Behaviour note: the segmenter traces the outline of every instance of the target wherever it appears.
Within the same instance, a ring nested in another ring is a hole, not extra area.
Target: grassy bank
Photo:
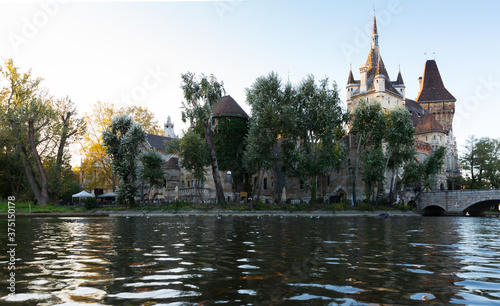
[[[103,212],[138,211],[136,212],[174,212],[195,210],[196,211],[211,211],[215,210],[219,211],[246,212],[273,211],[296,212],[311,212],[315,211],[334,212],[345,212],[368,211],[368,212],[393,210],[394,211],[409,211],[408,207],[400,207],[374,206],[370,205],[350,206],[343,205],[339,203],[335,204],[319,204],[312,208],[308,203],[288,204],[272,204],[260,203],[256,204],[252,207],[247,203],[230,203],[222,205],[214,204],[198,204],[186,202],[179,202],[155,204],[145,204],[132,208],[125,206],[98,206],[97,208],[87,209],[83,206],[73,205],[64,206],[54,205],[48,205],[42,206],[24,202],[15,203],[16,212],[21,213],[77,213],[94,212],[98,211]],[[8,207],[7,203],[0,203],[0,213],[7,213]]]

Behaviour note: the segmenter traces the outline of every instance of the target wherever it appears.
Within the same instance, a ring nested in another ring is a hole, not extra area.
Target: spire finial
[[[374,7],[374,16],[373,23],[372,40],[372,47],[378,46],[378,33],[376,20],[375,9]]]

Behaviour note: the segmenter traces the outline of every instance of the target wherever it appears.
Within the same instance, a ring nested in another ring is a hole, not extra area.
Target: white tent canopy
[[[76,197],[79,198],[83,198],[92,197],[92,195],[84,190],[80,192],[71,196],[74,198]]]

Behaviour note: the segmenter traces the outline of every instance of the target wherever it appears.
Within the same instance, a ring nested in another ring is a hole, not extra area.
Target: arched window
[[[185,188],[185,181],[182,181],[181,186],[183,188]]]
[[[264,178],[263,183],[263,189],[266,190],[267,190],[268,186],[266,185],[268,185],[268,181],[267,178]]]

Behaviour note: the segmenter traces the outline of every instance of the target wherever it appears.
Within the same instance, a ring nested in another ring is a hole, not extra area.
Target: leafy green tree
[[[91,106],[91,111],[85,114],[84,119],[87,129],[82,140],[81,152],[84,157],[81,167],[82,173],[85,175],[86,187],[92,189],[106,187],[110,187],[114,190],[117,185],[118,180],[112,169],[112,164],[111,157],[107,154],[102,142],[102,133],[111,123],[112,118],[120,114],[127,114],[131,116],[134,121],[141,125],[146,133],[161,135],[163,131],[154,117],[154,114],[149,110],[140,106],[134,106],[118,108],[112,103],[106,103],[98,101]]]
[[[315,205],[316,201],[318,176],[339,167],[344,155],[344,147],[341,141],[345,134],[344,128],[348,118],[347,114],[342,111],[341,104],[336,85],[331,89],[327,78],[316,83],[313,76],[309,76],[296,87],[295,95],[285,109],[285,114],[283,120],[283,140],[282,147],[284,168],[289,175],[295,176],[307,183],[311,196],[311,205]]]
[[[50,198],[55,199],[60,197],[61,175],[64,161],[67,156],[67,146],[84,132],[85,126],[81,119],[76,118],[76,109],[73,104],[68,98],[56,100],[40,87],[41,78],[32,79],[31,72],[21,73],[18,68],[14,66],[13,61],[10,59],[5,61],[4,65],[0,68],[3,84],[0,94],[0,105],[1,111],[0,122],[5,132],[11,137],[21,160],[28,183],[39,204],[47,204]],[[55,158],[55,187],[49,195],[49,189],[47,172],[44,166],[46,158]]]
[[[164,175],[165,173],[163,165],[164,161],[161,153],[154,151],[147,151],[140,156],[140,160],[142,163],[142,167],[140,171],[142,179],[149,185],[149,190],[148,195],[153,187],[161,187],[164,181]]]
[[[210,166],[210,157],[206,141],[200,132],[195,129],[190,129],[181,139],[179,146],[180,166],[190,172],[196,180],[200,182],[200,183],[205,181],[205,170],[207,166]]]
[[[442,146],[433,150],[430,154],[423,162],[419,162],[418,160],[414,159],[405,164],[403,175],[401,182],[406,186],[414,187],[417,192],[418,190],[417,199],[422,191],[434,188],[436,185],[436,175],[441,171],[444,161],[444,157],[446,152],[446,148]]]
[[[248,173],[253,174],[257,173],[257,182],[261,181],[263,173],[278,164],[279,158],[277,154],[278,140],[282,131],[283,111],[285,107],[290,100],[292,95],[292,88],[289,84],[284,86],[276,73],[272,72],[267,76],[260,76],[250,87],[246,89],[247,101],[252,108],[252,116],[249,122],[248,134],[246,140],[246,148],[243,157],[243,163],[245,168]],[[257,184],[257,186],[253,186],[253,194],[252,199],[257,202],[260,196],[261,184]],[[281,189],[284,186],[276,186]]]
[[[207,77],[201,74],[201,79],[198,81],[193,73],[188,72],[181,76],[182,80],[181,88],[183,89],[185,100],[182,107],[183,108],[182,115],[183,121],[189,120],[192,125],[200,125],[203,127],[205,138],[208,148],[212,170],[212,175],[214,180],[216,192],[217,202],[221,204],[225,203],[225,199],[219,173],[219,167],[213,137],[213,106],[224,93],[223,83],[218,81],[213,75]]]
[[[353,178],[352,182],[353,198],[355,204],[357,200],[356,189],[356,185],[359,169],[361,157],[365,154],[365,150],[370,146],[374,148],[380,147],[384,136],[386,122],[384,113],[379,103],[368,103],[362,99],[354,111],[351,120],[351,136],[357,144],[356,147],[355,157],[353,163]],[[375,175],[367,175],[368,180],[373,184],[378,183],[384,179],[379,176]],[[374,169],[364,169],[368,173],[373,173],[379,168],[378,163]],[[365,164],[367,165],[374,165],[373,160]],[[385,171],[381,171],[382,177]]]
[[[365,149],[361,157],[362,167],[362,178],[366,185],[368,198],[371,199],[372,192],[373,190],[373,186],[376,186],[385,179],[384,173],[385,157],[381,145],[376,146],[370,146]]]
[[[485,137],[478,139],[473,136],[471,136],[466,140],[465,151],[461,158],[462,169],[465,170],[465,184],[466,188],[471,189],[496,188],[500,188],[500,144],[498,140]]]
[[[393,191],[398,171],[403,164],[409,161],[415,156],[414,143],[414,128],[408,111],[403,108],[396,108],[389,111],[386,115],[386,122],[384,136],[386,163],[384,170],[384,174],[388,169],[391,170],[392,176],[390,182],[390,203],[393,203]]]
[[[120,186],[117,192],[117,203],[123,203],[126,199],[130,207],[135,207],[135,196],[139,187],[137,183],[137,160],[139,156],[140,149],[140,145],[145,139],[145,133],[141,126],[137,123],[128,115],[123,114],[117,116],[112,119],[111,124],[107,129],[103,131],[102,136],[104,146],[108,154],[112,155],[112,167],[117,176],[120,180]]]

